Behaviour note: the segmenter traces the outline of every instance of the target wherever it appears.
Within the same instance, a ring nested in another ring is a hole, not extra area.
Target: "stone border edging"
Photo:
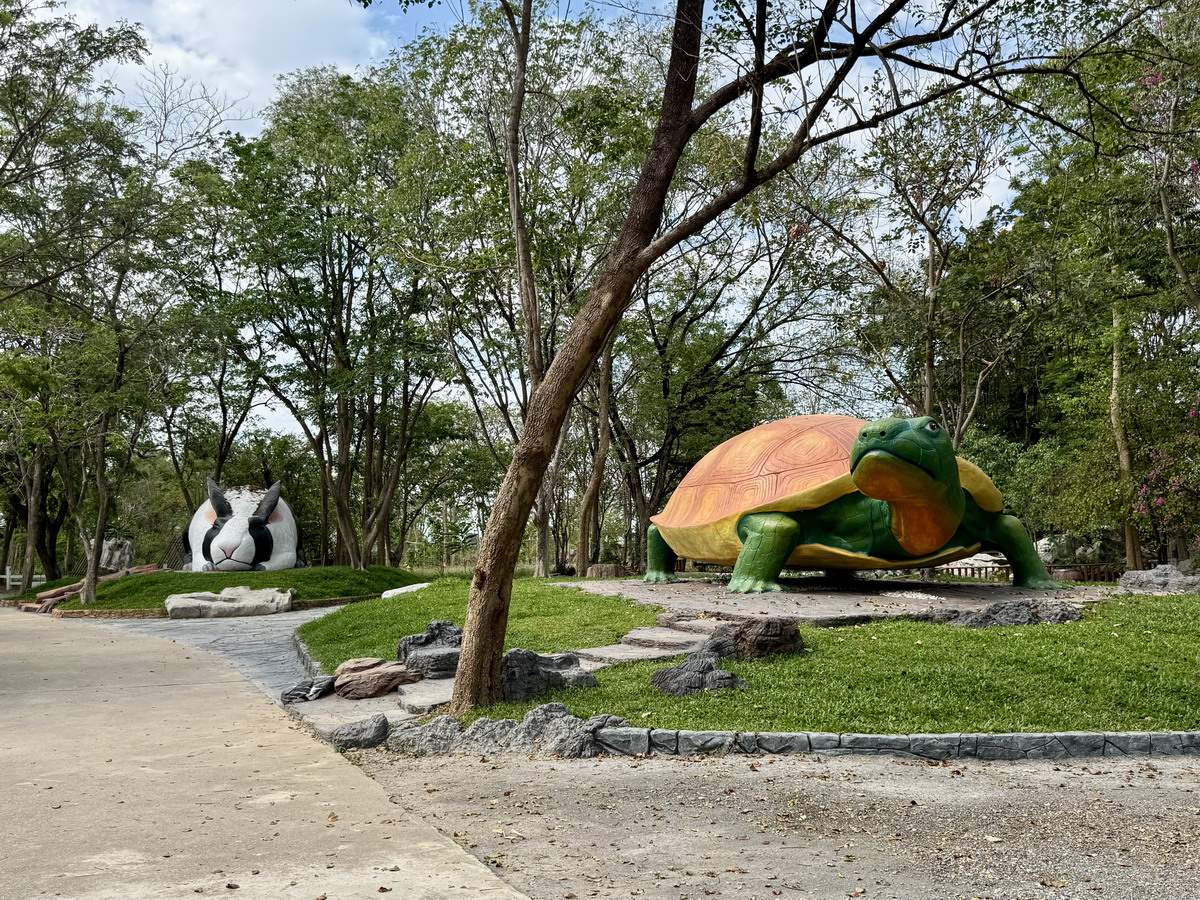
[[[116,609],[66,609],[56,608],[51,611],[52,616],[58,618],[77,619],[82,618],[105,619],[163,619],[168,618],[166,608],[132,609],[128,610]]]
[[[1200,732],[1097,732],[1077,731],[1054,733],[970,733],[883,735],[848,733],[801,732],[791,733],[671,730],[626,727],[598,729],[594,734],[600,751],[619,756],[653,755],[668,756],[798,754],[882,754],[940,760],[971,758],[984,760],[1063,759],[1082,757],[1164,756],[1200,754]]]
[[[313,658],[307,646],[294,629],[292,635],[292,646],[298,657],[301,664],[311,679],[325,674],[322,665]]]

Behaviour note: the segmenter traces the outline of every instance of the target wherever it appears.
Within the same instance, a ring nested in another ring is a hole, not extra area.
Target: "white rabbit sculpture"
[[[259,571],[289,569],[305,565],[300,545],[298,524],[288,504],[280,497],[281,485],[278,481],[265,491],[248,487],[234,488],[224,491],[211,479],[207,479],[208,498],[194,513],[184,537],[184,549],[191,557],[190,569],[197,572],[218,571]]]

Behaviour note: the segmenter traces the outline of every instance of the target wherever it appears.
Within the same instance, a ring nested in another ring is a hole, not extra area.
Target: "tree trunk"
[[[26,539],[20,592],[25,593],[31,589],[34,575],[38,536],[42,531],[44,506],[42,499],[45,452],[43,446],[37,446],[34,452],[32,462],[26,474],[26,503],[27,507],[26,528]]]
[[[581,502],[581,508],[576,575],[585,576],[592,557],[592,537],[599,523],[599,498],[610,440],[609,411],[612,369],[612,349],[611,342],[605,351],[600,371],[598,388],[597,423],[598,428],[597,447],[590,478]]]
[[[1127,519],[1124,529],[1126,553],[1126,568],[1131,569],[1143,569],[1145,565],[1139,535],[1133,523],[1129,520],[1129,501],[1132,497],[1133,474],[1132,455],[1124,422],[1121,393],[1122,363],[1121,345],[1124,334],[1124,324],[1119,309],[1114,306],[1112,314],[1113,318],[1112,381],[1110,396],[1110,419],[1117,451],[1124,497],[1127,502],[1125,513]]]

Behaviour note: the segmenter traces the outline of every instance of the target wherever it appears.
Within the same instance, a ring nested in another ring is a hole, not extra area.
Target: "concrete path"
[[[333,612],[337,608],[320,608],[260,616],[205,619],[104,619],[84,620],[90,625],[126,632],[152,635],[220,654],[248,679],[276,701],[283,690],[308,677],[293,647],[293,634],[300,625]]]
[[[0,610],[0,878],[0,900],[59,897],[77,900],[153,900],[217,894],[259,900],[345,900],[390,893],[397,898],[523,898],[435,829],[407,819],[382,788],[337,754],[304,732],[225,661],[182,644],[87,624]]]

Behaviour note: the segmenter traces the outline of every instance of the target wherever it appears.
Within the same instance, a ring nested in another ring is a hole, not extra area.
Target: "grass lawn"
[[[379,566],[370,568],[364,572],[341,566],[330,566],[263,572],[219,573],[167,572],[132,575],[99,584],[97,588],[97,603],[86,608],[76,599],[60,604],[61,609],[144,609],[161,607],[169,594],[197,591],[219,592],[225,587],[247,585],[253,588],[295,588],[297,599],[306,600],[365,596],[418,582],[417,577],[404,570]],[[33,594],[63,584],[73,584],[80,579],[68,579],[54,582],[18,599],[33,601]]]
[[[406,635],[423,632],[430,621],[441,619],[463,624],[470,581],[462,578],[443,578],[422,590],[392,598],[372,600],[349,606],[301,626],[298,632],[314,656],[329,673],[343,660],[358,657],[395,658],[397,642]],[[518,647],[543,653],[615,643],[634,627],[654,624],[659,607],[639,606],[621,598],[590,595],[571,589],[554,587],[543,580],[520,579],[514,580],[505,649]]]
[[[722,664],[749,682],[749,688],[678,699],[660,694],[650,686],[650,673],[668,663],[630,663],[597,672],[599,688],[564,690],[538,698],[536,703],[501,703],[478,713],[495,718],[518,718],[536,704],[559,700],[581,718],[604,712],[624,716],[634,726],[688,729],[888,733],[1095,730],[1200,730],[1200,594],[1169,597],[1138,597],[1107,601],[1086,612],[1082,621],[1065,625],[976,629],[898,621],[835,629],[803,628],[806,653]]]

